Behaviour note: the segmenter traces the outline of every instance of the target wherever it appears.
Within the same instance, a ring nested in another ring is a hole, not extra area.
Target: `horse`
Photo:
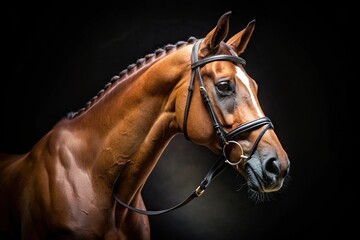
[[[150,239],[149,215],[163,213],[180,207],[203,194],[210,182],[226,167],[231,167],[245,178],[249,189],[254,192],[265,193],[275,192],[281,189],[290,167],[289,159],[274,130],[272,122],[263,112],[257,96],[257,83],[245,72],[245,60],[240,56],[245,50],[254,31],[255,20],[250,21],[247,26],[227,40],[231,10],[221,15],[215,26],[201,39],[191,37],[186,41],[166,45],[141,58],[114,77],[82,108],[63,117],[25,154],[0,154],[0,236],[5,239]],[[141,194],[144,184],[170,141],[176,134],[183,134],[188,141],[206,147],[219,156],[219,160],[214,165],[201,183],[185,201],[173,208],[161,212],[147,210]]]

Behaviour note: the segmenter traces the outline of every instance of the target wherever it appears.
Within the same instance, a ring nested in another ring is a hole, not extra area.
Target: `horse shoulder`
[[[36,233],[38,235],[46,234],[46,236],[54,235],[58,236],[62,235],[66,236],[79,235],[91,238],[90,236],[98,233],[96,225],[100,222],[101,214],[95,217],[97,210],[96,203],[93,202],[95,198],[95,194],[92,188],[91,178],[88,172],[77,163],[74,147],[77,143],[77,139],[75,135],[65,127],[55,127],[40,140],[22,160],[17,173],[18,191],[19,205],[14,207],[20,209],[22,228],[26,234]],[[83,232],[79,231],[81,228]]]

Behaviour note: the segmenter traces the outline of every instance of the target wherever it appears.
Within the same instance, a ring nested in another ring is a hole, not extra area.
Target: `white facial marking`
[[[248,91],[250,95],[253,105],[257,111],[258,117],[262,117],[264,116],[259,106],[251,89],[250,85],[250,81],[246,74],[244,72],[240,67],[236,66],[235,65],[236,70],[236,74],[237,76],[247,88]]]

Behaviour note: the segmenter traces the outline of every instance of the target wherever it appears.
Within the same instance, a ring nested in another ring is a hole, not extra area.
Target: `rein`
[[[246,161],[251,158],[256,149],[256,148],[262,137],[269,128],[273,128],[273,125],[270,119],[266,117],[262,117],[237,126],[236,128],[229,132],[225,131],[219,122],[212,105],[201,76],[200,68],[208,63],[215,61],[229,61],[235,64],[240,64],[245,65],[246,61],[235,53],[228,45],[224,45],[230,52],[233,55],[217,55],[198,60],[198,51],[201,40],[198,40],[193,46],[191,58],[191,75],[184,115],[183,128],[183,132],[186,139],[190,142],[187,132],[187,122],[194,84],[196,74],[200,85],[200,94],[207,108],[211,118],[212,124],[217,135],[222,149],[222,153],[200,184],[185,200],[170,208],[162,210],[152,211],[147,211],[135,208],[123,202],[115,196],[115,191],[120,173],[116,178],[112,188],[113,196],[117,203],[135,212],[146,215],[158,215],[166,213],[179,208],[185,205],[194,199],[202,195],[211,182],[228,166],[230,165],[238,167],[238,166],[242,160]],[[235,137],[244,132],[254,130],[263,126],[265,125],[255,141],[248,155],[244,155],[243,147],[238,142],[233,140]],[[227,159],[226,150],[232,144],[240,148],[241,152],[238,162],[233,163]]]

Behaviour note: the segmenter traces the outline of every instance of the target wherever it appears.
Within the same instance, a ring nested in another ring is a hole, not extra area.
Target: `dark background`
[[[218,18],[224,13],[231,10],[229,37],[243,29],[250,20],[257,19],[255,30],[244,56],[248,63],[246,67],[247,72],[258,82],[260,102],[264,111],[274,122],[276,131],[291,160],[290,179],[282,191],[273,195],[273,201],[255,202],[249,199],[245,188],[240,189],[243,179],[229,168],[211,184],[204,195],[182,208],[165,215],[150,217],[153,239],[228,239],[300,238],[325,237],[339,234],[343,237],[350,236],[354,231],[355,222],[349,217],[356,213],[357,172],[355,163],[357,150],[353,143],[359,123],[355,118],[357,110],[351,103],[355,98],[350,93],[358,76],[353,75],[355,68],[355,17],[354,8],[343,1],[337,6],[328,4],[316,6],[295,2],[289,4],[234,2],[211,3],[207,1],[158,3],[153,1],[129,2],[128,6],[100,4],[73,5],[69,4],[13,5],[3,9],[7,14],[1,16],[2,54],[0,96],[0,152],[21,153],[28,151],[52,126],[69,112],[78,110],[100,90],[112,77],[140,58],[160,47],[193,36],[201,38],[216,25]],[[150,177],[143,191],[146,205],[152,210],[167,208],[184,199],[200,182],[216,158],[210,151],[185,141],[182,135],[178,135],[169,145]]]

